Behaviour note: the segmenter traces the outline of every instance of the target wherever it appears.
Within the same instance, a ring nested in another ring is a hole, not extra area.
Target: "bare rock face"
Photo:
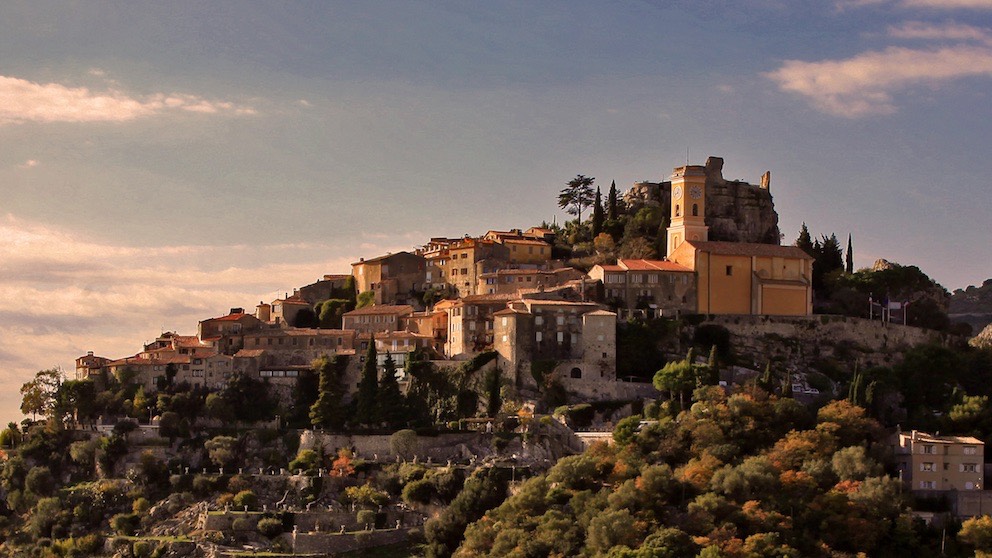
[[[981,348],[992,348],[992,324],[989,324],[976,336],[968,342],[973,346]]]
[[[872,267],[872,271],[875,272],[891,269],[895,267],[892,263],[885,259],[879,259],[874,262]]]
[[[778,216],[775,210],[769,187],[770,173],[763,177],[763,186],[756,186],[740,180],[727,181],[722,174],[724,160],[719,157],[709,157],[705,163],[706,181],[706,204],[705,221],[709,228],[709,239],[719,241],[776,244],[780,243],[781,237],[778,225]],[[647,205],[660,205],[667,217],[671,212],[671,182],[637,182],[624,196],[624,201],[633,213]]]

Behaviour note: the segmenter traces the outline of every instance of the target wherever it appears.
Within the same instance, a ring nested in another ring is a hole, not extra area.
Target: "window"
[[[557,341],[558,343],[562,343],[564,339],[564,332],[557,332]]]
[[[936,482],[934,481],[920,481],[920,489],[935,489],[936,487]]]
[[[733,266],[731,265],[727,265],[726,268],[726,276],[732,276],[733,274]]]
[[[961,465],[961,472],[970,472],[972,473],[977,472],[977,465],[974,463],[965,463]]]
[[[543,339],[543,333],[539,331],[535,333],[535,336],[536,342],[540,343]]]
[[[920,471],[923,472],[931,472],[935,470],[934,467],[934,463],[932,462],[925,462],[920,464]]]
[[[562,316],[558,316],[556,320],[557,324],[557,325],[561,326],[564,325],[564,317]]]
[[[577,367],[575,367],[571,369],[570,374],[571,378],[576,379],[581,379],[582,375],[581,373],[581,369]]]
[[[506,327],[508,321],[506,317],[502,317],[501,320],[503,328],[504,327]]]
[[[694,216],[698,216],[698,204],[693,204],[692,211],[692,215]]]
[[[935,449],[934,445],[930,444],[927,444],[922,446],[922,453],[925,454],[935,454]]]
[[[974,446],[965,446],[964,445],[963,450],[964,455],[975,455],[976,453],[976,447]]]
[[[535,317],[534,321],[535,325],[543,325],[544,321],[542,316],[539,315]]]

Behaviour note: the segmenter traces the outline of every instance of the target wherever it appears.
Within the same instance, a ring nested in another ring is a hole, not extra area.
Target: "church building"
[[[808,315],[812,313],[812,270],[813,258],[797,247],[771,244],[708,241],[708,228],[704,220],[706,199],[706,167],[694,165],[674,169],[671,179],[671,224],[667,232],[668,260],[695,272],[697,313],[714,314]]]

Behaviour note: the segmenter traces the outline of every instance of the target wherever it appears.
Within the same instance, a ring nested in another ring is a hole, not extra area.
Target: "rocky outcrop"
[[[977,335],[968,342],[973,346],[981,348],[992,348],[992,324],[989,324]]]
[[[780,244],[780,235],[777,216],[770,191],[770,173],[763,174],[760,186],[737,180],[729,181],[722,176],[723,159],[719,157],[709,157],[706,162],[706,205],[705,222],[710,227],[709,239],[723,241]],[[624,202],[634,212],[647,205],[660,206],[667,217],[671,211],[671,182],[637,182],[624,196]]]

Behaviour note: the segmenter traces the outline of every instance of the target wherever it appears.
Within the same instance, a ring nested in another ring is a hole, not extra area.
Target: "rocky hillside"
[[[992,322],[992,279],[988,279],[979,287],[972,286],[954,291],[950,299],[950,307],[949,314],[952,322],[970,323],[975,333],[979,333]]]
[[[778,244],[780,240],[777,215],[767,181],[763,178],[763,186],[758,186],[742,181],[724,179],[722,172],[724,162],[722,158],[710,156],[706,162],[706,223],[710,226],[709,240]],[[624,196],[624,201],[633,208],[643,205],[658,205],[662,207],[664,215],[671,215],[671,182],[637,182]]]

